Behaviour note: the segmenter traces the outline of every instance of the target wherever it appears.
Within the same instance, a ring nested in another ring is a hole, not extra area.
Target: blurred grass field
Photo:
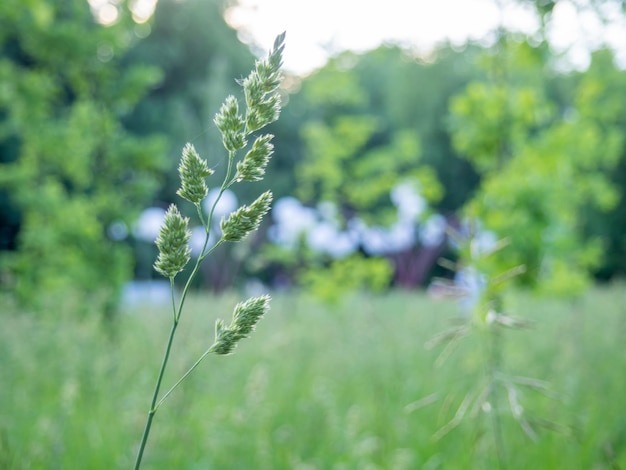
[[[382,296],[355,295],[332,307],[300,294],[275,295],[271,310],[252,337],[241,344],[232,357],[209,357],[185,384],[174,393],[157,414],[144,461],[145,469],[432,469],[497,468],[488,413],[467,416],[459,426],[438,440],[432,437],[453,417],[464,396],[482,376],[482,362],[477,338],[468,338],[439,368],[433,365],[442,349],[427,350],[423,345],[458,315],[455,303],[435,303],[421,293],[396,292]],[[125,313],[112,331],[104,328],[97,318],[77,320],[50,315],[42,319],[20,313],[5,302],[0,331],[0,469],[131,469],[171,320],[171,312],[155,308]],[[507,413],[503,402],[501,410],[507,469],[626,469],[626,287],[617,285],[595,289],[575,301],[545,300],[517,294],[508,299],[514,314],[534,320],[535,328],[505,333],[503,367],[508,373],[548,380],[557,397],[547,398],[537,393],[526,393],[521,399],[529,419],[544,420],[556,430],[538,430],[538,441],[532,442]],[[213,341],[213,325],[217,315],[228,320],[239,297],[231,294],[218,297],[197,294],[191,298],[183,316],[165,385],[171,384]]]

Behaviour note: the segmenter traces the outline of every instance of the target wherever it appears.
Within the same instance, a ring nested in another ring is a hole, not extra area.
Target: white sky
[[[242,41],[265,50],[270,48],[276,35],[287,30],[287,42],[284,59],[286,69],[293,73],[305,74],[323,65],[329,56],[346,49],[362,52],[376,47],[385,42],[398,43],[419,53],[428,53],[437,43],[447,40],[460,46],[468,39],[489,40],[489,33],[502,23],[507,29],[531,34],[537,29],[537,21],[531,8],[525,9],[512,0],[238,0],[238,6],[226,10],[226,21],[239,30]],[[589,51],[606,42],[617,51],[618,64],[626,68],[626,18],[614,1],[603,6],[603,16],[611,21],[604,25],[592,11],[578,11],[571,0],[560,0],[555,7],[549,27],[549,39],[556,52],[566,54],[567,60],[577,68],[585,68],[589,61]],[[119,0],[87,0],[102,23],[109,24],[117,21]],[[150,18],[158,0],[130,0],[133,16],[138,23],[145,22]]]
[[[285,54],[285,69],[298,73],[305,73],[324,64],[328,56],[346,49],[361,51],[371,49],[386,41],[399,43],[425,53],[437,43],[447,39],[459,45],[469,39],[483,39],[502,22],[509,29],[530,33],[536,29],[537,21],[531,9],[510,5],[500,10],[497,3],[506,4],[510,2],[491,0],[240,0],[239,5],[227,11],[226,20],[234,27],[239,29],[242,40],[269,50],[276,34],[286,30],[288,36]],[[626,23],[621,12],[605,12],[608,17],[620,19],[609,25],[602,25],[595,14],[588,12],[580,12],[567,0],[561,0],[554,9],[550,38],[558,52],[567,52],[568,58],[576,67],[583,68],[589,63],[588,49],[606,40],[617,48],[626,43]],[[626,53],[620,62],[626,63]]]

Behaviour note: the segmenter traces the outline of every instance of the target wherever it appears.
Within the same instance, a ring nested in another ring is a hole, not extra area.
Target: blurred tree
[[[626,108],[622,105],[626,100],[626,71],[618,68],[611,51],[605,49],[594,53],[589,69],[579,77],[580,82],[577,95],[577,103],[582,117],[595,123],[595,128],[606,136],[610,136],[617,144],[605,138],[598,143],[600,152],[607,152],[608,156],[617,154],[618,161],[616,165],[611,165],[605,172],[605,177],[611,181],[618,194],[618,202],[609,211],[598,211],[588,206],[584,214],[584,233],[590,239],[599,239],[603,241],[604,255],[601,265],[596,269],[596,277],[605,280],[617,276],[626,277],[626,234],[624,230],[626,223],[626,143],[624,139],[624,130],[626,126]]]
[[[510,241],[510,246],[491,259],[491,275],[524,264],[527,271],[519,278],[525,283],[553,293],[573,294],[579,292],[589,280],[589,270],[598,264],[602,248],[599,240],[585,240],[582,228],[584,208],[592,206],[604,211],[614,207],[619,195],[606,176],[606,171],[615,167],[623,144],[620,129],[604,125],[598,114],[606,113],[606,106],[589,98],[590,81],[594,66],[582,76],[567,109],[563,109],[549,99],[546,76],[545,43],[535,46],[503,36],[495,49],[490,52],[486,62],[494,73],[492,80],[472,83],[451,103],[451,121],[455,146],[482,173],[482,184],[466,209],[466,214],[479,219],[487,229]]]
[[[577,93],[591,98],[582,106],[597,119],[598,125],[606,131],[611,128],[616,133],[626,125],[626,111],[618,104],[624,102],[626,90],[626,82],[623,67],[618,67],[608,44],[600,44],[601,48],[594,53],[588,70],[570,74],[573,83],[583,81],[578,90],[569,90],[569,100],[573,100]],[[583,215],[585,237],[592,239],[599,239],[603,241],[604,255],[600,264],[595,271],[596,277],[601,280],[607,280],[617,276],[625,277],[626,273],[626,239],[623,228],[626,223],[626,146],[622,146],[618,164],[604,173],[610,179],[618,193],[619,201],[612,210],[599,211],[590,206],[586,207]],[[626,18],[626,0],[577,0],[570,3],[578,10],[584,13],[587,18],[595,16],[601,23],[613,25],[623,23]],[[556,1],[538,0],[516,0],[532,5],[541,21],[543,37],[549,28]],[[590,111],[591,106],[596,111]]]
[[[478,183],[478,175],[467,161],[458,158],[452,146],[447,123],[448,99],[472,79],[485,73],[475,64],[481,48],[471,45],[459,49],[445,44],[425,58],[400,47],[385,45],[361,55],[348,52],[340,54],[321,69],[301,80],[293,80],[291,86],[296,92],[289,96],[289,103],[284,112],[290,116],[281,123],[301,139],[275,155],[279,165],[292,170],[296,177],[288,194],[295,194],[309,204],[332,201],[340,211],[340,231],[363,220],[369,225],[390,226],[397,213],[390,200],[390,191],[403,182],[412,185],[429,200],[433,208],[452,217]],[[341,283],[315,281],[340,278],[346,266],[360,266],[361,278],[353,278],[351,283],[365,285],[364,279],[376,279],[375,288],[387,287],[385,280],[393,271],[381,267],[384,260],[395,266],[394,278],[397,285],[414,286],[423,283],[441,251],[439,247],[426,247],[417,245],[399,253],[371,259],[361,252],[338,261],[303,252],[301,260],[289,260],[290,269],[307,266],[323,270],[321,276],[305,274],[303,283],[321,285],[326,290]],[[272,248],[273,258],[284,264],[284,258]],[[412,222],[413,230],[419,231],[419,219]],[[328,266],[336,266],[335,271],[323,271]]]
[[[370,112],[384,120],[389,129],[405,129],[418,136],[421,144],[421,163],[434,169],[439,181],[445,189],[441,199],[433,202],[436,209],[445,214],[454,213],[465,201],[478,184],[478,175],[467,161],[460,158],[452,146],[447,121],[449,99],[458,92],[471,80],[484,76],[484,71],[477,67],[477,59],[482,49],[470,43],[460,48],[445,43],[425,56],[416,55],[397,46],[384,46],[364,55],[354,66],[354,72],[368,97]]]
[[[3,288],[13,289],[21,301],[50,309],[68,299],[86,311],[102,309],[109,314],[113,313],[120,285],[132,275],[132,256],[121,240],[138,210],[154,193],[162,166],[162,146],[160,140],[150,137],[136,138],[121,124],[139,98],[162,77],[155,67],[122,65],[123,54],[135,39],[134,27],[123,4],[117,6],[119,17],[115,25],[107,27],[97,24],[85,0],[50,1],[46,0],[4,0],[0,5],[0,188],[1,212],[12,228],[2,230],[0,278]],[[9,238],[16,233],[14,246]]]
[[[211,162],[221,165],[223,156],[221,138],[213,123],[213,118],[223,101],[224,95],[239,93],[240,88],[232,77],[243,77],[254,62],[254,56],[248,47],[237,40],[237,32],[227,25],[223,16],[226,2],[221,0],[160,0],[157,5],[150,27],[150,35],[144,40],[136,43],[125,57],[125,62],[129,64],[145,64],[160,68],[164,78],[140,100],[125,119],[127,128],[140,135],[158,132],[167,137],[168,172],[166,184],[161,190],[160,197],[167,201],[172,201],[179,186],[177,168],[182,147],[188,142],[192,142],[199,152]],[[219,166],[214,169],[218,174],[226,169]]]
[[[609,20],[619,11],[626,13],[626,0],[570,0],[569,3],[578,10],[592,12],[597,15],[599,19],[604,21]],[[554,9],[560,0],[515,0],[517,3],[529,5],[534,8],[541,21],[542,26],[545,27],[550,21]]]
[[[367,145],[374,146],[393,140],[389,134],[399,131],[419,141],[420,165],[428,166],[435,170],[437,178],[445,189],[440,199],[433,202],[436,209],[445,213],[453,213],[461,206],[478,183],[478,175],[467,161],[459,158],[452,146],[447,124],[448,100],[471,80],[485,74],[475,63],[481,49],[473,45],[453,49],[451,45],[443,45],[426,57],[415,55],[401,47],[385,45],[361,55],[350,53],[342,54],[317,73],[305,79],[301,85],[301,91],[291,98],[287,112],[300,122],[299,129],[311,122],[328,122],[343,114],[366,114],[378,119],[375,139]],[[298,158],[304,158],[301,150]]]
[[[437,176],[442,173],[449,183],[450,196],[440,207],[451,212],[463,201],[476,179],[475,173],[467,163],[455,158],[445,127],[446,98],[468,81],[472,66],[463,55],[444,48],[439,52],[441,60],[430,64],[422,62],[398,47],[385,46],[365,54],[343,53],[302,82],[300,93],[291,97],[289,109],[296,115],[304,116],[300,131],[303,146],[302,157],[296,166],[297,195],[306,202],[331,201],[338,207],[342,229],[363,221],[370,226],[389,226],[396,222],[396,209],[390,201],[391,190],[403,183],[412,185],[427,201],[437,203],[442,199],[443,192]],[[395,280],[399,285],[413,286],[422,282],[437,256],[437,249],[425,264],[418,261],[428,250],[412,250],[386,258],[396,265]],[[332,261],[328,259],[323,264],[340,270],[358,265],[361,273],[367,273],[370,266],[378,288],[388,284],[379,280],[386,271],[381,269],[381,258],[369,258],[357,253],[347,260]],[[404,268],[410,258],[410,264],[420,267],[419,272]],[[457,173],[458,181],[450,182],[450,175]],[[423,137],[430,146],[424,152]],[[416,231],[419,220],[410,223]],[[311,282],[316,277],[307,275],[306,282]],[[334,279],[332,272],[325,275]]]

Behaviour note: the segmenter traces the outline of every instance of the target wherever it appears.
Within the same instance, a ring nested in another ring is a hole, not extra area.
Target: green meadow
[[[594,289],[572,302],[542,299],[519,293],[507,300],[515,314],[533,321],[533,328],[503,332],[501,366],[503,373],[548,381],[547,394],[528,389],[519,398],[524,416],[537,432],[533,441],[512,417],[505,391],[491,409],[470,410],[450,432],[441,432],[454,418],[465,397],[482,382],[484,365],[480,337],[468,337],[440,364],[441,346],[429,349],[424,345],[459,314],[453,302],[435,302],[422,293],[398,292],[378,296],[354,295],[331,307],[300,294],[275,294],[271,310],[251,338],[241,343],[232,356],[211,356],[172,394],[156,416],[144,459],[145,469],[434,469],[497,468],[494,425],[497,421],[506,469],[617,469],[626,467],[626,290],[623,285]],[[132,468],[172,315],[167,309],[150,307],[122,313],[117,322],[104,328],[95,315],[85,318],[27,315],[5,303],[0,338],[0,469],[113,469]],[[166,390],[212,342],[215,317],[228,318],[239,296],[232,294],[216,297],[198,293],[191,297],[183,316],[164,386]]]

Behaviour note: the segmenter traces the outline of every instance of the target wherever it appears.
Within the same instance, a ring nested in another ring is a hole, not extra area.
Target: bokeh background
[[[482,433],[468,429],[447,440],[431,440],[464,396],[451,392],[481,364],[468,352],[440,377],[430,369],[436,358],[422,346],[450,318],[468,311],[467,299],[481,290],[480,271],[446,269],[462,259],[466,242],[483,254],[505,239],[507,246],[483,264],[485,274],[525,267],[512,282],[510,304],[541,327],[511,346],[511,361],[563,390],[561,437],[547,437],[509,466],[551,468],[622,468],[626,463],[626,422],[620,416],[626,323],[622,280],[626,270],[626,71],[626,2],[619,0],[294,1],[280,0],[3,0],[0,4],[0,291],[2,324],[0,356],[0,468],[122,468],[131,464],[168,314],[169,286],[151,267],[158,253],[154,243],[167,207],[174,201],[191,218],[196,210],[176,196],[180,150],[190,141],[215,171],[209,188],[219,188],[226,158],[213,118],[228,93],[240,96],[239,83],[280,32],[287,30],[281,118],[270,126],[276,148],[264,181],[227,190],[216,209],[217,220],[271,188],[276,202],[259,230],[239,244],[223,245],[204,263],[193,287],[194,303],[189,322],[208,336],[216,313],[239,295],[271,292],[279,299],[271,327],[243,352],[260,360],[237,359],[191,384],[164,420],[149,468],[489,468],[491,460]],[[439,304],[444,279],[465,292],[465,304]],[[191,339],[190,328],[179,372],[205,342]],[[197,257],[203,242],[204,228],[192,227],[191,249]],[[188,404],[208,382],[213,396]],[[511,448],[526,449],[523,439],[512,431]],[[177,412],[188,420],[187,434],[180,436]],[[417,410],[438,400],[439,404],[420,417]],[[220,403],[229,386],[240,390]],[[210,191],[205,207],[209,207],[218,192]]]

